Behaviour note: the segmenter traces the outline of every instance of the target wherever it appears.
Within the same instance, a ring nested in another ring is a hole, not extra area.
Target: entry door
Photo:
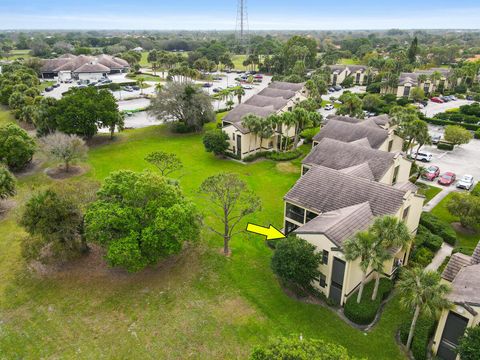
[[[242,155],[241,140],[241,136],[237,135],[236,141],[237,145],[237,155],[240,156]]]
[[[446,321],[441,340],[437,353],[437,355],[440,359],[447,360],[455,360],[457,355],[456,350],[459,340],[464,334],[469,320],[453,312],[449,312],[449,314]]]
[[[334,258],[332,268],[332,274],[330,288],[329,298],[335,302],[336,304],[340,304],[342,296],[343,285],[345,270],[345,262],[335,257]]]

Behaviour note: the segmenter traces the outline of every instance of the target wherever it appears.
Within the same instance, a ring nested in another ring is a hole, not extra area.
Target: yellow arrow
[[[268,228],[253,224],[249,223],[248,222],[246,229],[249,232],[257,234],[266,236],[266,239],[269,240],[281,239],[286,237],[283,233],[271,225]]]

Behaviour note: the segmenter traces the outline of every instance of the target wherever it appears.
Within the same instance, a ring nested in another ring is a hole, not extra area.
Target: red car
[[[456,176],[453,172],[445,172],[438,180],[438,182],[440,185],[449,186],[453,183],[455,182]]]
[[[443,103],[445,102],[441,99],[437,97],[433,97],[430,99],[432,102],[439,103]]]
[[[440,170],[438,166],[430,166],[422,176],[425,179],[430,181],[434,181],[440,174]]]

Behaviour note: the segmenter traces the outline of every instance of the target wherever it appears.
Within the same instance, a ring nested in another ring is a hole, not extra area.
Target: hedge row
[[[420,219],[420,224],[429,230],[434,234],[439,236],[447,243],[454,246],[457,240],[456,234],[450,224],[442,220],[436,216],[428,212],[423,212]]]
[[[479,129],[480,129],[480,125],[463,123],[453,122],[455,121],[444,120],[436,118],[431,118],[423,117],[423,120],[429,123],[436,125],[444,126],[451,125],[458,125],[463,127],[468,130],[475,131]]]
[[[344,313],[347,318],[356,324],[365,325],[372,323],[378,311],[383,300],[387,298],[391,291],[393,286],[391,280],[384,278],[380,279],[380,283],[376,300],[372,301],[371,298],[375,283],[375,279],[365,285],[360,303],[357,303],[357,298],[358,290],[349,297],[344,307]]]
[[[420,224],[414,242],[414,247],[410,259],[414,263],[422,267],[426,266],[431,262],[434,257],[436,252],[439,250],[443,243],[443,239],[439,236],[432,233],[429,229]]]
[[[320,127],[314,127],[316,128],[311,128],[303,130],[300,134],[301,137],[303,138],[305,143],[307,143],[307,144],[312,142],[314,136],[319,133],[320,129]]]
[[[445,150],[452,151],[454,149],[454,145],[450,143],[446,142],[440,142],[437,144],[437,148],[441,150]]]
[[[435,331],[436,325],[435,319],[431,317],[427,317],[421,315],[418,320],[416,326],[412,342],[411,350],[415,360],[425,360],[428,358],[429,346],[429,340],[433,335]],[[403,322],[400,327],[400,338],[403,344],[406,344],[408,339],[412,318],[409,318],[408,321]]]
[[[288,151],[287,152],[267,151],[260,151],[256,153],[247,156],[242,160],[245,162],[251,162],[257,159],[262,158],[267,158],[276,161],[286,161],[295,159],[302,155],[302,151],[299,149]]]

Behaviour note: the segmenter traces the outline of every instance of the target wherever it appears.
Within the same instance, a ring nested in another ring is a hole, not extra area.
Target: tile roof
[[[391,118],[386,114],[376,116],[365,119],[361,119],[347,116],[335,115],[332,114],[327,116],[324,123],[328,123],[328,121],[333,120],[340,121],[348,123],[356,124],[369,125],[375,125],[382,128],[389,124]]]
[[[473,253],[471,263],[472,265],[479,264],[480,264],[480,240],[476,247]]]
[[[323,234],[338,246],[342,246],[344,240],[349,238],[359,231],[368,228],[374,217],[368,202],[362,203],[322,214],[295,230],[295,233],[302,234]]]
[[[351,142],[348,144],[352,144],[366,147],[371,148],[371,146],[367,138],[365,137]]]
[[[272,106],[277,111],[282,109],[288,104],[288,100],[283,98],[284,97],[271,97],[259,95],[254,95],[246,101],[244,103],[249,105],[261,107]]]
[[[343,173],[352,175],[366,179],[370,180],[375,181],[375,177],[368,163],[363,163],[361,164],[346,168],[339,170]]]
[[[276,112],[273,106],[263,107],[259,107],[244,103],[237,106],[226,115],[223,119],[223,121],[231,124],[244,134],[249,133],[249,130],[243,127],[242,123],[243,119],[246,115],[251,114],[262,117],[266,117]]]
[[[374,177],[374,180],[379,181],[392,166],[395,160],[396,154],[370,148],[357,144],[347,143],[332,139],[327,137],[321,140],[312,150],[302,162],[303,164],[314,165],[320,165],[337,170],[344,169],[367,163]]]
[[[463,267],[470,265],[471,261],[471,257],[467,255],[460,253],[456,253],[451,256],[449,261],[442,274],[442,278],[448,281],[452,282]]]
[[[274,89],[284,90],[288,90],[296,92],[302,90],[304,87],[304,83],[294,83],[286,82],[274,81],[268,85],[269,88]]]
[[[271,97],[282,97],[285,99],[290,99],[295,96],[296,92],[289,90],[284,90],[267,87],[258,93],[258,95],[261,95]]]
[[[368,126],[362,126],[362,123],[354,124],[344,122],[336,120],[329,120],[327,124],[323,126],[318,134],[312,139],[318,142],[324,138],[329,138],[345,142],[352,142],[363,138],[367,138],[372,148],[378,149],[388,138],[389,135],[387,130]]]
[[[376,182],[322,166],[313,166],[306,174],[301,177],[285,196],[284,200],[311,210],[318,213],[324,213],[367,202],[369,202],[372,212],[376,216],[397,213],[403,204],[405,195],[407,191],[396,189],[388,185]]]
[[[80,68],[89,63],[101,64],[103,66],[107,67],[107,70],[103,69],[101,71],[99,66],[96,71],[110,72],[110,70],[120,70],[129,67],[129,63],[122,59],[103,54],[96,57],[93,56],[83,55],[76,56],[71,54],[66,54],[56,59],[52,59],[44,60],[41,70],[43,72],[50,72],[69,71],[78,73]]]
[[[480,306],[480,264],[462,267],[452,282],[452,291],[446,296],[449,300],[455,303],[462,303],[470,305]]]
[[[110,68],[104,65],[97,63],[92,63],[87,63],[74,70],[75,73],[106,73],[110,72]]]

